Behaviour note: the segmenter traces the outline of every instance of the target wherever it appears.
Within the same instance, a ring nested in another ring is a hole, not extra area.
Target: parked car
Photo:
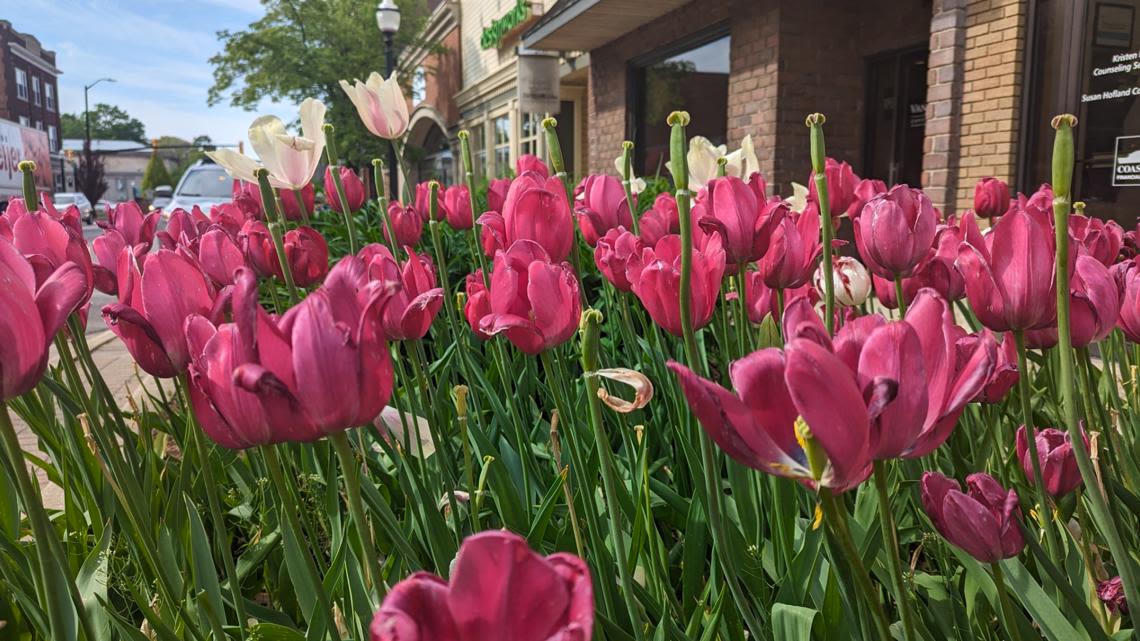
[[[153,196],[149,208],[151,210],[159,210],[166,209],[172,201],[173,195],[173,188],[168,185],[161,185],[155,187],[153,191]]]
[[[81,218],[85,223],[90,224],[94,223],[96,216],[96,210],[87,197],[82,192],[63,192],[54,194],[53,199],[54,206],[58,209],[65,209],[73,205],[77,206],[80,211]]]
[[[171,199],[163,209],[165,215],[174,210],[180,208],[189,210],[196,205],[207,210],[213,205],[231,201],[232,197],[233,179],[218,164],[205,160],[200,160],[185,171],[175,188]]]

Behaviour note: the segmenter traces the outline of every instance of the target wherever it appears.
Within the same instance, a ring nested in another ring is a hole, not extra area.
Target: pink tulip
[[[106,230],[114,229],[120,232],[128,245],[132,246],[142,244],[149,248],[154,238],[159,221],[160,212],[156,210],[144,215],[139,205],[134,201],[127,201],[108,208],[107,213],[108,221],[98,221],[99,226]]]
[[[746,274],[746,289],[749,319],[752,323],[761,324],[767,316],[771,315],[778,325],[782,323],[776,290],[767,286],[759,272],[751,271]],[[785,307],[800,298],[806,298],[809,306],[814,306],[819,300],[819,296],[815,289],[810,284],[806,284],[801,287],[783,290],[783,294]]]
[[[6,238],[0,238],[0,297],[4,302],[0,309],[0,362],[0,402],[4,402],[30,391],[39,381],[47,365],[50,345],[70,314],[80,308],[86,300],[87,290],[84,269],[70,260],[54,268],[39,267],[41,273],[38,279],[32,259],[26,257]]]
[[[825,163],[825,174],[828,191],[829,210],[832,217],[836,218],[848,212],[856,198],[855,190],[859,183],[859,179],[854,173],[850,165],[846,162],[841,162],[829,157]],[[813,173],[808,178],[809,199],[819,202]]]
[[[327,243],[320,234],[310,227],[298,227],[285,233],[283,240],[286,258],[295,284],[300,287],[308,287],[319,282],[328,271],[329,253]],[[250,266],[262,277],[284,279],[279,259],[268,227],[259,220],[249,220],[243,227],[238,239]]]
[[[1121,329],[1128,340],[1134,343],[1140,343],[1140,258],[1134,258],[1114,266],[1112,273],[1115,277],[1122,304],[1116,325]]]
[[[161,248],[173,251],[180,246],[189,246],[200,238],[210,226],[211,222],[209,217],[201,211],[200,207],[194,206],[191,211],[180,208],[176,209],[170,213],[165,229],[156,233]]]
[[[480,329],[480,322],[482,318],[491,314],[490,298],[485,286],[482,269],[466,275],[465,284],[466,299],[464,307],[464,315],[467,322],[478,338],[482,340],[489,340],[492,336]]]
[[[681,260],[681,237],[676,235],[664,236],[653,248],[645,247],[639,257],[632,257],[627,266],[627,278],[632,285],[632,290],[638,297],[654,322],[674,336],[682,336],[680,294]],[[693,249],[691,292],[689,315],[694,330],[704,326],[710,322],[718,297],[727,259],[719,235],[714,235],[703,250]]]
[[[976,184],[974,192],[974,213],[978,216],[984,218],[993,218],[1003,215],[1010,209],[1011,201],[1010,191],[1008,185],[999,179],[992,177],[987,177],[982,179]]]
[[[387,248],[374,243],[362,249],[358,256],[366,263],[369,280],[392,284],[396,289],[383,301],[382,325],[385,336],[388,341],[419,340],[425,336],[443,303],[443,289],[436,286],[436,278],[433,264],[427,256],[417,255],[409,247],[407,260],[400,266]]]
[[[864,207],[855,225],[855,235],[858,251],[864,262],[872,273],[889,280],[909,276],[930,250],[937,231],[938,218],[929,199],[919,190],[902,185],[897,185],[884,194],[874,197]]]
[[[366,199],[366,192],[364,184],[358,175],[348,167],[340,166],[338,171],[348,206],[349,212],[356,212],[362,207]],[[324,190],[329,207],[338,212],[343,211],[330,166],[326,166],[323,183]]]
[[[982,389],[972,400],[981,403],[1001,403],[1010,391],[1017,383],[1019,378],[1018,369],[1018,363],[1015,340],[1012,334],[1007,333],[997,347],[995,364],[991,373]],[[958,341],[958,363],[964,362],[972,352],[973,345],[980,340],[996,340],[988,329],[982,329],[979,333],[968,335]]]
[[[32,212],[38,212],[60,223],[75,236],[83,237],[83,227],[79,210],[76,205],[71,205],[61,213],[55,208],[49,195],[44,193],[41,197],[42,203],[40,207]],[[30,213],[22,198],[11,198],[8,206],[0,216],[0,220],[5,220],[10,232],[15,226],[16,220]]]
[[[935,472],[925,472],[921,481],[921,496],[924,507],[935,528],[950,542],[983,563],[990,563],[1017,556],[1025,546],[1019,526],[1021,515],[1016,492],[1002,488],[998,482],[986,474],[976,473],[967,477],[967,493],[963,493],[958,482]]]
[[[767,252],[773,232],[786,212],[786,208],[766,206],[749,184],[736,177],[725,177],[712,180],[705,186],[709,195],[693,207],[692,217],[704,232],[710,234],[716,233],[721,237],[728,264],[737,265],[758,260]]]
[[[512,181],[510,178],[502,178],[489,181],[487,193],[487,210],[502,214],[506,200]]]
[[[384,407],[392,391],[393,375],[387,350],[378,324],[367,311],[382,295],[378,284],[357,288],[365,269],[362,261],[349,255],[332,270],[325,284],[280,318],[271,318],[257,303],[256,279],[250,269],[239,269],[233,296],[234,322],[217,326],[198,314],[188,318],[184,327],[190,350],[190,395],[195,414],[205,434],[223,447],[238,449],[279,442],[307,442],[372,421]]]
[[[132,252],[126,249],[120,255],[117,271],[119,280],[118,289],[120,303],[103,306],[102,313],[108,328],[120,338],[138,365],[149,374],[162,378],[172,378],[185,371],[190,358],[183,330],[186,319],[193,314],[209,315],[214,303],[214,292],[198,265],[191,259],[179,253],[163,249],[145,256],[140,270],[138,261]]]
[[[484,250],[501,251],[511,246],[518,240],[530,240],[542,246],[553,262],[560,262],[568,257],[574,241],[573,222],[562,184],[557,177],[543,178],[539,173],[532,171],[519,175],[511,184],[501,214],[491,211],[485,213],[476,221],[484,226],[483,233]]]
[[[854,196],[846,212],[848,216],[854,220],[858,218],[867,202],[871,200],[876,196],[884,194],[888,191],[886,184],[882,180],[874,179],[861,179],[856,184],[854,191]],[[836,215],[833,210],[832,215]]]
[[[295,221],[304,219],[307,216],[312,216],[315,206],[315,191],[312,183],[308,183],[300,190],[301,198],[304,204],[305,211],[303,215],[297,200],[297,194],[291,190],[284,189],[278,190],[278,197],[281,203],[283,213],[286,220]]]
[[[1124,242],[1124,232],[1122,227],[1114,221],[1105,221],[1095,218],[1082,215],[1071,215],[1069,219],[1069,229],[1071,238],[1075,241],[1076,251],[1091,256],[1106,266],[1111,266],[1116,262],[1121,252]]]
[[[770,209],[784,209],[783,213],[775,216],[780,219],[773,230],[769,249],[756,263],[767,287],[775,289],[794,289],[810,283],[823,249],[820,240],[820,218],[816,208],[810,208],[799,214],[790,211],[786,203],[776,200],[765,206]]]
[[[1035,430],[1035,438],[1038,457],[1046,492],[1054,498],[1060,498],[1072,492],[1083,483],[1072,447],[1070,436],[1067,432],[1051,428]],[[1029,457],[1026,427],[1022,425],[1018,430],[1016,437],[1016,454],[1030,485],[1034,485],[1034,473],[1032,461]],[[1089,439],[1082,433],[1087,448]]]
[[[219,226],[214,226],[201,237],[198,242],[197,255],[198,261],[204,273],[213,281],[214,285],[220,288],[233,283],[235,270],[246,265],[246,258],[236,238],[223,228]]]
[[[471,207],[469,190],[466,185],[456,185],[447,188],[442,194],[443,207],[446,214],[446,218],[452,229],[463,230],[471,229],[474,225],[474,219]]]
[[[621,182],[616,177],[605,175],[590,175],[583,179],[581,186],[583,190],[582,199],[575,209],[582,235],[589,247],[594,247],[602,236],[611,230],[621,227],[631,230],[633,221]]]
[[[235,178],[232,189],[232,203],[239,208],[244,215],[244,219],[262,219],[265,217],[261,201],[259,187],[257,184],[242,181]]]
[[[1126,614],[1129,612],[1121,578],[1118,576],[1111,579],[1099,582],[1096,589],[1097,597],[1107,608],[1111,612],[1115,614],[1121,613]]]
[[[729,374],[735,393],[697,375],[682,365],[670,361],[669,366],[677,375],[689,406],[711,438],[737,462],[773,475],[796,479],[810,486],[823,486],[841,492],[855,487],[869,476],[871,469],[868,409],[851,373],[840,359],[824,347],[808,339],[791,339],[784,351],[774,348],[762,349],[731,364]],[[810,431],[810,438],[826,458],[814,472],[803,447],[805,434],[797,434],[794,425],[800,416]]]
[[[392,201],[388,207],[388,216],[395,239],[395,243],[399,246],[413,247],[418,244],[422,236],[424,225],[427,218],[426,213],[421,213],[413,206],[403,206],[397,201]],[[390,240],[386,226],[383,231],[386,238]]]
[[[663,237],[670,234],[680,234],[680,227],[679,214],[674,197],[668,192],[662,192],[656,197],[653,205],[641,215],[639,222],[641,239],[650,246],[654,245]]]
[[[28,212],[20,199],[12,199],[4,215],[10,225],[12,245],[33,265],[37,288],[42,287],[54,272],[69,262],[76,264],[83,271],[85,291],[84,303],[89,298],[94,288],[95,279],[92,260],[81,230],[77,232],[66,215],[62,216],[53,209],[43,208]]]
[[[1016,206],[998,219],[990,233],[977,246],[967,240],[960,247],[956,265],[964,277],[967,298],[978,320],[993,331],[1025,330],[1044,328],[1053,323],[1056,317],[1056,304],[1053,233],[1048,222],[1041,215]]]
[[[1090,255],[1080,254],[1076,259],[1070,283],[1070,336],[1072,345],[1079,348],[1104,340],[1116,325],[1122,309],[1122,298],[1115,279],[1103,264]],[[1049,348],[1057,344],[1058,332],[1057,327],[1050,326],[1045,328],[1026,332],[1026,342],[1029,347],[1037,349]]]
[[[516,175],[520,176],[527,172],[534,172],[539,174],[544,178],[549,177],[549,170],[546,164],[536,156],[531,154],[521,154],[516,161]]]
[[[415,188],[415,194],[414,207],[425,221],[430,221],[430,185],[432,181],[425,181],[417,184]],[[436,215],[436,221],[447,219],[447,213],[443,197],[443,189],[442,185],[437,192]]]
[[[599,270],[614,287],[621,291],[632,291],[632,285],[627,274],[628,263],[632,260],[641,256],[642,251],[649,246],[637,236],[621,227],[616,227],[608,230],[602,237],[597,240],[594,253],[594,261]]]
[[[484,641],[495,639],[518,641],[591,641],[594,625],[594,601],[590,573],[586,563],[574,555],[563,553],[542,557],[531,550],[524,538],[506,531],[487,531],[465,538],[454,561],[449,582],[427,572],[418,572],[395,585],[385,598],[370,627],[371,641]]]
[[[480,331],[492,336],[503,332],[509,341],[525,353],[535,355],[570,339],[578,327],[581,311],[578,280],[568,263],[552,263],[546,251],[536,242],[524,239],[517,241],[509,248],[496,254],[494,259],[489,294],[491,312],[479,321]]]

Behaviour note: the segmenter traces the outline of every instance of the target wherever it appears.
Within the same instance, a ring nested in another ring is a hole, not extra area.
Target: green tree
[[[335,126],[342,157],[352,164],[363,165],[384,152],[387,144],[370,135],[360,122],[355,109],[337,83],[341,80],[364,79],[372,71],[385,72],[383,40],[375,21],[375,3],[356,0],[263,0],[265,15],[241,31],[222,31],[217,33],[224,49],[210,60],[214,67],[214,83],[209,92],[210,104],[227,103],[253,111],[265,99],[298,104],[306,97],[319,98],[329,107],[327,120]],[[420,0],[398,0],[402,18],[400,29],[395,36],[396,51],[423,44],[420,36],[427,14],[426,4]]]
[[[124,110],[119,107],[105,103],[98,103],[90,110],[91,139],[124,140],[134,141],[146,144],[145,125],[139,120],[132,117]],[[85,121],[83,111],[76,114],[61,114],[61,130],[64,138],[85,138]]]
[[[144,192],[151,190],[158,186],[165,185],[173,186],[171,176],[166,166],[166,163],[162,156],[156,148],[152,153],[144,172],[142,180],[141,187]]]

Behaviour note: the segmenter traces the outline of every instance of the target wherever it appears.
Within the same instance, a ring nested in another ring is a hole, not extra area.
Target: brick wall
[[[430,54],[424,58],[423,65],[428,74],[426,78],[424,103],[431,104],[443,117],[445,122],[449,124],[458,122],[460,115],[455,100],[455,96],[461,88],[462,79],[460,65],[460,28],[455,28],[440,40],[440,52]]]
[[[966,34],[967,0],[936,0],[931,25],[930,48],[928,69],[927,116],[924,145],[923,174],[923,187],[935,206],[948,214],[955,210],[959,177],[958,172],[961,156],[957,143],[961,134],[962,99]]]
[[[957,207],[961,209],[972,207],[973,188],[977,181],[986,176],[994,176],[1011,183],[1015,179],[1019,119],[1017,111],[1021,88],[1026,11],[1025,0],[969,0],[967,6],[960,148],[960,166],[957,184]]]

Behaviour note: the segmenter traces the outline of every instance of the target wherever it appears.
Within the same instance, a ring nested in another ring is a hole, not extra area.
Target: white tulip
[[[704,136],[695,136],[691,138],[686,158],[689,170],[689,189],[695,191],[701,189],[710,181],[718,176],[718,160],[722,157],[726,159],[726,175],[738,177],[745,180],[753,173],[759,171],[759,164],[750,134],[742,139],[740,148],[729,153],[725,145],[714,145]],[[671,162],[666,162],[666,167],[672,172]]]
[[[355,106],[362,121],[368,130],[376,136],[390,140],[399,139],[406,131],[410,121],[407,102],[394,72],[384,81],[378,72],[372,72],[366,82],[356,79],[353,85],[341,79],[340,85]]]
[[[639,177],[636,177],[631,170],[630,183],[629,187],[632,194],[637,195],[646,189],[646,183],[644,179]],[[619,177],[624,176],[624,171],[623,156],[620,155],[615,159],[614,164]]]
[[[851,307],[862,305],[870,295],[872,287],[872,279],[866,268],[855,258],[847,256],[836,256],[833,261],[833,284],[835,301],[842,306]],[[814,279],[815,285],[821,296],[825,296],[822,278],[822,266],[816,270]]]
[[[216,149],[218,150],[205,152],[207,156],[223,168],[234,178],[246,182],[257,184],[256,171],[264,167],[260,163],[249,157],[229,149]]]
[[[792,181],[791,185],[794,193],[784,201],[788,204],[791,210],[798,213],[802,213],[806,207],[809,190],[805,185]]]
[[[278,189],[301,189],[310,183],[321,160],[325,145],[325,136],[323,128],[326,107],[321,101],[307,97],[300,106],[301,136],[289,135],[283,123],[277,116],[262,116],[254,120],[248,131],[250,143],[261,162],[228,149],[220,149],[206,154],[224,168],[235,179],[257,184],[256,171],[262,168],[267,169],[270,185]]]

